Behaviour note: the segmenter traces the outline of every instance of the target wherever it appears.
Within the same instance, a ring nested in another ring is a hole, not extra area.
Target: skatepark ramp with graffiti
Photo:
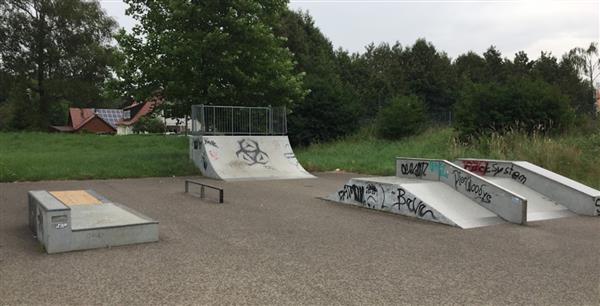
[[[510,191],[448,161],[442,160],[403,158],[396,158],[396,176],[356,178],[352,179],[339,190],[326,198],[331,201],[399,214],[465,228],[472,228],[508,222],[520,224],[525,224],[527,220],[527,200],[518,194]]]
[[[460,159],[454,163],[444,160],[396,158],[396,175],[389,177],[369,177],[352,179],[335,193],[326,198],[331,201],[399,214],[465,228],[472,228],[506,222],[525,224],[529,222],[573,216],[577,214],[593,216],[600,216],[600,191],[587,186],[530,163],[522,161],[485,160],[477,159]]]
[[[525,196],[528,200],[528,217],[530,221],[555,217],[567,216],[575,214],[594,216],[600,216],[600,191],[548,170],[531,163],[524,161],[491,160],[466,158],[454,162],[458,165],[499,185]]]
[[[286,109],[282,107],[250,107],[228,106],[194,105],[192,109],[192,133],[189,144],[190,158],[201,171],[204,176],[228,181],[237,180],[300,179],[314,177],[303,168],[296,158],[287,136],[287,126]]]
[[[190,156],[194,163],[201,171],[204,176],[229,181],[237,180],[272,179],[292,179],[315,178],[307,172],[297,160],[290,144],[287,136],[190,136]]]

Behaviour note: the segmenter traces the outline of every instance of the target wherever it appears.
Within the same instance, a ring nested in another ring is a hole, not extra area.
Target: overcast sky
[[[363,52],[366,45],[372,42],[399,42],[403,45],[410,45],[418,38],[424,38],[453,57],[471,50],[481,54],[493,43],[506,57],[512,58],[515,53],[524,49],[532,59],[537,58],[541,50],[550,51],[558,57],[576,46],[587,47],[591,41],[599,41],[600,31],[600,0],[563,0],[559,1],[545,0],[425,0],[419,1],[393,0],[353,1],[299,0],[290,2],[291,9],[308,11],[326,37],[331,40],[335,48],[341,47],[352,52]],[[101,4],[108,14],[115,18],[123,28],[130,29],[135,21],[124,14],[126,5],[120,0],[100,0]]]

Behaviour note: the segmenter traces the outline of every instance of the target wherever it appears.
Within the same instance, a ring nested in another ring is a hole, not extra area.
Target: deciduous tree
[[[106,15],[97,1],[67,0],[0,0],[0,66],[4,73],[12,76],[12,80],[21,83],[14,88],[22,88],[22,92],[13,92],[11,103],[28,103],[27,107],[19,106],[13,109],[28,110],[27,113],[18,115],[37,116],[32,123],[36,128],[45,129],[58,102],[81,103],[99,99],[103,83],[110,73],[109,67],[112,60],[112,50],[110,44],[116,24],[114,20]]]
[[[245,1],[224,0],[218,1],[153,0],[125,0],[128,5],[127,13],[139,22],[129,34],[121,30],[117,38],[124,59],[118,73],[124,84],[132,85],[126,91],[137,94],[139,99],[147,97],[159,89],[165,98],[175,103],[180,116],[190,114],[190,105],[199,104],[260,106],[269,105],[289,105],[294,101],[302,98],[301,76],[293,71],[292,55],[283,46],[283,41],[274,35],[272,27],[286,7],[286,1],[275,0]]]

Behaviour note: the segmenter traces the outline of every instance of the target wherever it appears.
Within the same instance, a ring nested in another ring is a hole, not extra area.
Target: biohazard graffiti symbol
[[[268,163],[270,159],[267,153],[263,152],[259,147],[259,143],[251,139],[243,139],[238,141],[240,148],[236,153],[236,156],[244,161],[251,166],[257,164],[263,164],[263,165]]]

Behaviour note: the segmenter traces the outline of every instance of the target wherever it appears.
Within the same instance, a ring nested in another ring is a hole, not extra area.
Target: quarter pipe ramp
[[[204,176],[227,181],[245,180],[294,179],[315,178],[305,170],[296,158],[287,136],[190,136],[190,156],[195,164],[201,171]]]

